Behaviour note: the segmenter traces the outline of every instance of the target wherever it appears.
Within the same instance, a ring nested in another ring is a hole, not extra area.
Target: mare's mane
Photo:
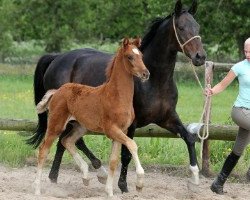
[[[171,14],[166,17],[158,17],[152,21],[150,26],[149,27],[147,32],[143,38],[141,44],[140,48],[139,46],[140,51],[143,51],[149,44],[152,40],[156,34],[160,26],[165,20],[169,20],[173,15],[176,15],[173,13]],[[182,9],[182,10],[179,15],[182,15],[180,14],[184,13],[189,11],[186,9]]]

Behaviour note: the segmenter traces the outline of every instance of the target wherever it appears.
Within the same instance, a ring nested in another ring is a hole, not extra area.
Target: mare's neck
[[[148,46],[144,48],[142,52],[144,56],[144,62],[150,72],[150,79],[151,81],[163,83],[171,79],[173,79],[173,75],[176,61],[178,44],[177,44],[174,33],[170,25],[167,26],[169,27],[165,27],[165,31],[158,31],[152,40],[148,45]]]
[[[134,84],[133,75],[128,72],[125,68],[126,63],[125,63],[123,59],[124,59],[123,56],[118,54],[115,59],[113,65],[115,66],[113,66],[109,80],[107,83],[106,90],[109,90],[113,97],[118,101],[125,101],[129,104],[133,104],[132,103],[134,92]]]

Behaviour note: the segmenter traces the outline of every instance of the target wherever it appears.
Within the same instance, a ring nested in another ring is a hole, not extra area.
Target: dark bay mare
[[[143,84],[135,77],[135,91],[133,102],[135,113],[135,119],[128,131],[128,136],[132,139],[136,128],[145,126],[151,123],[154,123],[180,136],[185,142],[188,148],[190,163],[190,169],[193,174],[191,181],[197,185],[199,182],[199,172],[195,149],[195,144],[196,136],[189,133],[184,126],[176,112],[176,107],[178,96],[177,88],[173,78],[175,64],[178,51],[183,52],[191,59],[193,64],[197,66],[204,64],[205,60],[205,52],[199,36],[199,25],[193,17],[197,9],[197,1],[194,1],[189,9],[183,9],[181,1],[177,0],[174,12],[170,15],[164,18],[159,18],[155,20],[147,33],[142,40],[142,44],[140,50],[143,54],[143,60],[151,75],[149,80]],[[97,86],[102,84],[105,80],[105,69],[108,63],[112,58],[112,54],[105,53],[92,49],[77,49],[64,54],[52,55],[46,55],[40,58],[36,68],[34,80],[35,104],[37,105],[48,89],[56,89],[68,82],[74,82],[92,86]],[[61,143],[61,138],[71,132],[72,127],[69,123],[66,129],[59,140],[55,157],[49,177],[52,181],[56,182],[61,161],[65,149]],[[128,192],[126,179],[128,166],[131,160],[131,155],[126,147],[123,145],[121,155],[122,165],[121,172],[118,184],[122,192]],[[39,122],[37,131],[27,142],[37,148],[41,142],[47,127],[47,112],[38,115]],[[81,138],[77,141],[76,146],[85,153],[87,157],[91,160],[92,165],[97,169],[101,168],[101,163],[86,146]]]

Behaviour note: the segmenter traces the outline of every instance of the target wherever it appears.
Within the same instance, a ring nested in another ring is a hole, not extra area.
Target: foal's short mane
[[[106,68],[105,72],[106,78],[106,82],[108,82],[111,76],[112,70],[114,66],[115,60],[117,56],[115,55],[108,64],[108,66]]]

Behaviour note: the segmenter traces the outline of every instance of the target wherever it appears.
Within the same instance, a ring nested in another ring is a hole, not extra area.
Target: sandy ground
[[[150,167],[145,170],[145,186],[142,192],[137,192],[135,188],[135,180],[136,176],[133,169],[129,169],[128,184],[130,192],[122,195],[117,185],[118,175],[118,171],[116,174],[116,179],[114,185],[114,197],[110,198],[109,199],[136,200],[152,199],[181,200],[213,200],[250,199],[250,183],[234,183],[230,182],[225,185],[225,190],[228,192],[224,195],[218,195],[211,192],[209,188],[212,181],[212,179],[201,177],[201,184],[197,187],[188,184],[186,176],[181,169],[171,169],[165,170],[155,167]],[[75,169],[63,169],[61,170],[57,184],[50,183],[47,177],[48,175],[48,169],[45,169],[43,174],[42,195],[38,197],[34,195],[34,189],[32,188],[32,184],[35,178],[35,174],[36,168],[32,166],[21,168],[8,168],[0,165],[0,200],[39,200],[74,199],[87,199],[91,200],[104,199],[108,199],[107,197],[104,191],[104,185],[98,182],[96,177],[96,173],[91,169],[90,176],[90,182],[89,186],[85,186],[82,184],[79,171]]]

